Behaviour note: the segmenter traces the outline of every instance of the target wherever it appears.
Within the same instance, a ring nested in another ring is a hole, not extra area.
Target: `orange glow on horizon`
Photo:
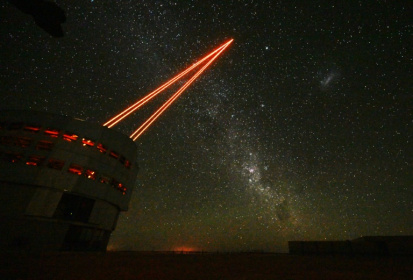
[[[103,126],[112,127],[131,114],[157,95],[193,70],[202,63],[208,59],[210,60],[197,72],[171,97],[147,120],[130,136],[134,141],[166,110],[182,93],[196,78],[200,76],[213,61],[232,43],[233,39],[231,39],[195,63],[167,82],[162,85],[158,88],[127,108],[103,124]]]
[[[199,251],[199,250],[193,247],[181,246],[179,247],[177,247],[172,250],[175,252],[181,252],[186,253],[195,252]]]

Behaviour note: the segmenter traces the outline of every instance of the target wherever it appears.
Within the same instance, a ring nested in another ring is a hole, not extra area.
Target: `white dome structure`
[[[127,210],[138,171],[136,162],[137,150],[136,144],[127,136],[103,126],[67,117],[42,112],[24,111],[0,111],[0,250],[5,251],[23,250],[28,251],[63,251],[80,250],[105,251],[111,232],[115,229],[119,213]]]

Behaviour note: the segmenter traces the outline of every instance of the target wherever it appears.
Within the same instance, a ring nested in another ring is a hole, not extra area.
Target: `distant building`
[[[288,241],[290,255],[291,254],[344,254],[367,255],[404,255],[413,254],[413,236],[365,236],[357,239],[344,241]]]
[[[115,228],[120,211],[127,211],[138,170],[136,162],[137,147],[129,137],[106,127],[67,117],[40,112],[24,111],[1,111],[0,116],[0,251],[15,250],[36,251],[79,250],[106,250],[110,235]]]

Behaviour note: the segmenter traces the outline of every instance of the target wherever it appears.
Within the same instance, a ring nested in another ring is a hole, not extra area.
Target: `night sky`
[[[345,240],[367,235],[413,235],[413,175],[412,168],[413,116],[412,41],[413,3],[409,1],[234,1],[129,1],[55,1],[65,11],[67,19],[63,25],[64,37],[55,39],[34,23],[33,18],[3,0],[0,6],[0,63],[1,109],[31,109],[66,115],[101,124],[230,38],[235,40],[223,54],[137,141],[140,171],[128,212],[122,213],[109,245],[109,249],[148,250],[173,250],[185,248],[213,251],[244,251],[248,250],[287,251],[287,240]],[[175,91],[170,91],[149,103],[114,129],[129,135]]]

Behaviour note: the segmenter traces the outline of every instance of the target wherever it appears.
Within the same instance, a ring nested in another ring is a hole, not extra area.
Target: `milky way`
[[[339,4],[325,1],[117,1],[55,1],[65,11],[64,38],[53,38],[35,24],[32,18],[5,2],[0,4],[1,30],[0,61],[1,109],[28,109],[52,112],[103,124],[107,120],[230,38],[235,41],[224,53],[138,140],[140,171],[128,212],[121,214],[110,243],[112,249],[167,250],[190,247],[199,250],[239,251],[248,250],[287,251],[287,240],[314,240],[351,239],[364,235],[413,235],[412,146],[412,61],[409,37],[412,33],[411,4],[406,1],[343,1]],[[165,93],[114,128],[128,135],[170,96]]]

